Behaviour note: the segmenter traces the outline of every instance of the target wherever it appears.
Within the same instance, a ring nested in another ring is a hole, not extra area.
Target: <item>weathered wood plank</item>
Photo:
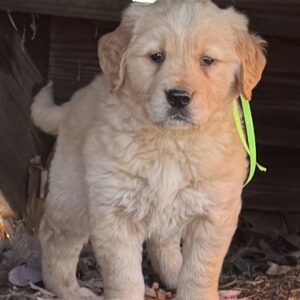
[[[49,51],[50,29],[51,17],[42,15],[27,14],[21,13],[10,13],[11,17],[19,33],[22,37],[22,44],[24,48],[29,53],[32,60],[35,65],[44,78],[47,78],[48,74],[49,62]]]
[[[213,0],[222,7],[232,5],[244,12],[250,17],[250,24],[252,29],[264,35],[268,35],[286,37],[299,37],[300,31],[300,2],[296,0],[288,0],[283,3],[282,0],[269,0],[265,1],[255,0]],[[116,21],[120,20],[121,13],[125,7],[129,5],[130,0],[42,0],[30,0],[26,1],[20,0],[0,0],[0,9],[5,10],[34,13],[63,16],[85,18],[100,20],[107,20]]]
[[[299,108],[293,110],[293,107],[286,109],[283,106],[282,109],[278,108],[273,108],[271,103],[269,108],[258,109],[253,107],[253,113],[256,131],[257,138],[258,142],[264,145],[270,145],[295,148],[300,148],[300,112]]]
[[[264,13],[265,15],[269,13],[282,13],[282,14],[286,13],[295,15],[299,14],[300,4],[298,0],[283,0],[268,0],[264,0],[263,2],[259,0],[211,0],[222,7],[234,6],[240,9],[251,11],[258,11]]]
[[[213,0],[222,7],[234,6],[240,11],[246,13],[250,20],[250,28],[258,33],[263,35],[285,37],[292,37],[296,38],[299,37],[300,31],[300,2],[297,0],[288,0],[284,1],[280,0],[268,0],[264,1],[258,0]]]
[[[299,99],[300,89],[300,59],[298,54],[300,50],[300,40],[296,39],[267,38],[269,44],[267,57],[268,61],[266,70],[263,75],[263,78],[254,92],[252,104],[256,130],[258,141],[263,144],[290,147],[295,147],[300,148],[300,103]]]
[[[299,200],[300,190],[299,180],[300,176],[300,160],[299,149],[295,149],[282,147],[266,146],[258,146],[258,158],[260,163],[268,167],[268,173],[263,173],[257,172],[253,181],[245,188],[244,195],[244,209],[248,209],[275,212],[300,212],[300,204]]]
[[[121,11],[132,1],[128,0],[123,0],[121,1],[115,0],[45,0],[41,1],[39,0],[0,0],[0,9],[13,11],[33,13],[62,16],[71,17],[87,18],[91,19],[104,20],[119,20]]]
[[[300,228],[300,224],[299,211],[292,212],[280,211],[270,212],[254,210],[248,210],[244,209],[241,213],[240,218],[240,225],[237,233],[240,239],[241,238],[241,234],[245,233],[244,229],[248,234],[246,235],[249,239],[249,232],[256,234],[273,237],[276,236],[285,236],[289,233],[293,233],[298,232],[298,228]],[[243,241],[246,243],[249,241],[248,239]]]
[[[32,89],[44,80],[25,51],[19,35],[12,26],[6,15],[2,13],[0,16],[0,139],[1,143],[0,156],[0,188],[14,211],[20,216],[24,208],[26,202],[27,186],[27,176],[29,161],[37,152],[42,153],[46,153],[48,146],[41,141],[41,134],[34,127],[30,118],[30,107],[32,100]]]
[[[50,58],[49,71],[49,76],[54,82],[55,95],[58,102],[68,101],[75,90],[90,82],[96,75],[100,73],[100,69],[97,56],[97,46],[98,40],[101,35],[114,29],[118,24],[114,22],[97,22],[88,20],[76,19],[68,19],[60,17],[52,17],[51,36]]]

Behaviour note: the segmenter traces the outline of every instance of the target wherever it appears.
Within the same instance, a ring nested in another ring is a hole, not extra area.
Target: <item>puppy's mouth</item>
[[[172,120],[185,122],[189,122],[188,118],[185,116],[179,113],[175,114],[174,114],[170,116],[171,121]]]
[[[188,124],[193,123],[190,114],[187,109],[170,109],[167,117],[169,122],[173,123],[179,123]]]

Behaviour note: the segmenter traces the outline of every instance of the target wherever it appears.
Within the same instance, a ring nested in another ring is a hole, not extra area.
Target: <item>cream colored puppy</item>
[[[242,93],[250,99],[252,90],[259,80],[264,67],[263,42],[259,37],[249,34],[247,18],[231,8],[222,10],[209,1],[199,0],[161,0],[151,5],[133,4],[125,11],[121,25],[113,32],[101,38],[99,44],[99,57],[104,76],[97,77],[91,84],[77,92],[69,103],[61,107],[53,105],[50,85],[41,91],[32,107],[33,120],[47,132],[58,133],[57,148],[51,167],[50,189],[40,230],[40,237],[43,250],[43,268],[45,285],[64,300],[87,299],[98,299],[91,291],[79,287],[75,274],[79,255],[83,245],[90,239],[102,271],[105,300],[144,300],[144,284],[141,267],[143,242],[147,241],[148,251],[154,267],[166,285],[177,290],[177,300],[218,300],[218,280],[223,260],[236,227],[241,204],[241,192],[247,172],[247,159],[235,128],[231,103]],[[180,239],[184,241],[181,253]]]

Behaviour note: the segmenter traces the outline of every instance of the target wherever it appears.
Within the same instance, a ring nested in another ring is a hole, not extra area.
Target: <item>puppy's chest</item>
[[[195,183],[197,171],[193,172],[194,166],[186,159],[186,154],[182,153],[181,155],[162,151],[154,150],[145,152],[137,153],[129,169],[132,173],[131,179],[128,183],[133,186],[131,199],[124,207],[126,212],[134,215],[136,219],[143,221],[146,225],[148,234],[156,233],[167,236],[179,231],[186,224],[196,215],[204,214],[212,204],[210,197],[200,183]],[[126,204],[122,201],[122,205]]]
[[[214,202],[202,183],[210,176],[214,169],[215,156],[212,150],[206,151],[197,147],[195,141],[189,142],[188,138],[184,139],[176,139],[172,137],[162,137],[142,135],[141,139],[127,134],[123,134],[104,140],[101,134],[99,146],[95,147],[95,155],[89,155],[87,160],[90,162],[91,170],[88,174],[89,181],[96,182],[90,186],[94,197],[101,195],[104,210],[108,207],[114,206],[117,212],[125,216],[130,216],[133,220],[145,224],[148,234],[157,233],[167,236],[178,231],[196,215],[200,215],[210,210]],[[211,165],[208,161],[212,161]]]

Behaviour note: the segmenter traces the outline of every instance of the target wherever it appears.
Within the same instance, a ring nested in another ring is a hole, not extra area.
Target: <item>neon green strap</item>
[[[252,116],[251,111],[250,103],[241,94],[241,104],[245,122],[245,128],[247,137],[245,137],[238,109],[237,101],[234,101],[234,106],[233,110],[234,118],[238,133],[240,137],[242,143],[245,149],[249,156],[249,174],[244,186],[246,186],[252,179],[254,175],[256,167],[261,171],[266,173],[267,169],[259,164],[257,162],[256,144],[255,135]]]

